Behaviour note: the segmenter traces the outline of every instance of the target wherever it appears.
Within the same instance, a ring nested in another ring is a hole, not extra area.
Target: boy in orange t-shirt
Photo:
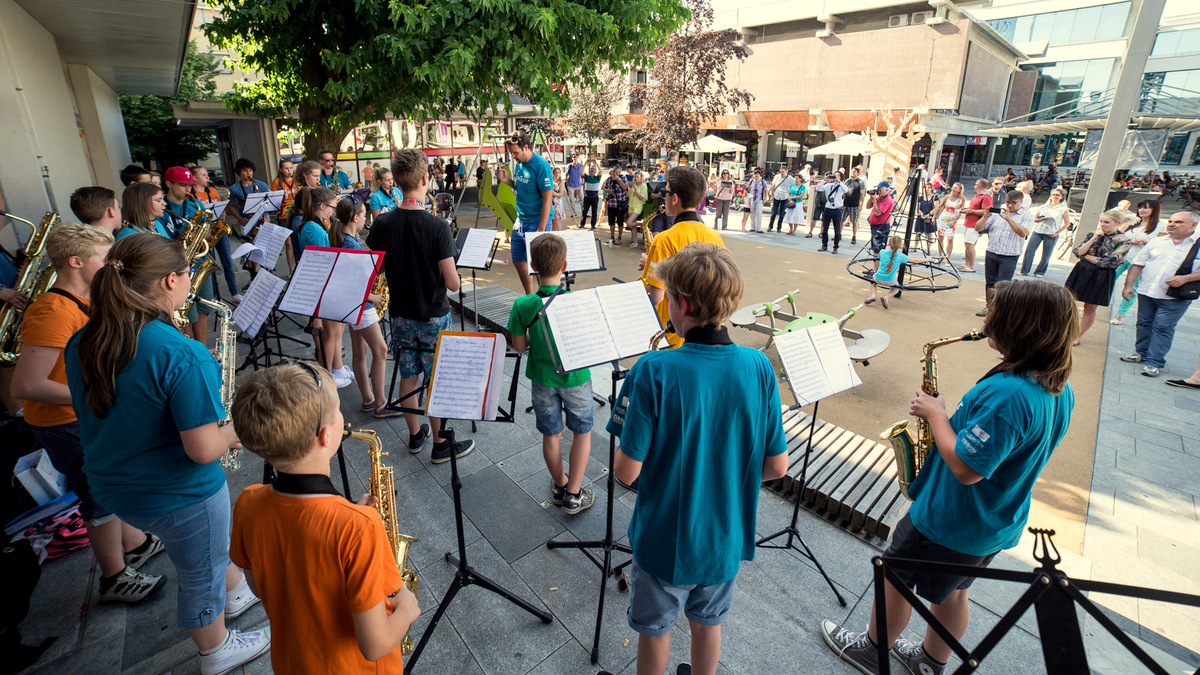
[[[281,365],[252,373],[240,384],[232,406],[232,420],[243,446],[272,464],[279,473],[274,485],[253,485],[243,490],[234,505],[230,557],[243,570],[252,589],[261,599],[272,628],[271,660],[276,673],[400,673],[404,669],[399,644],[419,612],[416,598],[404,584],[373,496],[365,496],[353,505],[336,492],[330,479],[330,462],[342,439],[343,419],[333,378],[324,368],[303,362]]]
[[[37,440],[46,450],[56,468],[67,478],[67,485],[80,500],[80,512],[87,526],[90,543],[101,569],[100,601],[137,602],[144,599],[163,584],[163,577],[142,574],[137,570],[165,547],[158,538],[122,522],[92,499],[84,471],[79,425],[71,404],[62,353],[69,339],[87,323],[91,281],[113,243],[113,238],[107,229],[90,225],[67,223],[55,226],[46,240],[47,252],[57,276],[55,283],[25,310],[22,320],[23,347],[15,367],[12,394],[25,402],[25,417]]]

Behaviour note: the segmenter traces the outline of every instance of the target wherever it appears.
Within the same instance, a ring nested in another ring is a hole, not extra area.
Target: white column
[[[1139,97],[1145,65],[1154,42],[1166,0],[1141,0],[1140,5],[1135,2],[1136,12],[1132,31],[1127,41],[1127,45],[1111,106],[1097,154],[1096,161],[1080,217],[1081,226],[1076,229],[1076,243],[1080,243],[1085,235],[1092,231],[1104,207],[1120,150],[1133,108]]]

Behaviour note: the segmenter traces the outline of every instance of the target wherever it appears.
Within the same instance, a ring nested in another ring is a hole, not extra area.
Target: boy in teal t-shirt
[[[555,371],[551,354],[536,316],[543,306],[544,299],[553,295],[566,268],[566,244],[560,236],[545,233],[530,243],[530,253],[533,269],[539,275],[540,285],[535,293],[520,297],[514,302],[508,325],[514,349],[522,351],[529,346],[526,374],[531,381],[533,405],[537,429],[543,436],[543,456],[552,477],[552,501],[568,514],[575,514],[592,507],[595,495],[591,489],[581,487],[590,452],[593,406],[590,371],[583,369],[559,375]],[[566,418],[566,425],[573,433],[568,475],[564,475],[562,464],[561,439],[563,428],[563,411]]]
[[[712,243],[693,243],[657,265],[656,277],[664,283],[671,323],[687,341],[680,348],[646,354],[629,370],[607,429],[621,439],[613,470],[623,483],[641,480],[628,533],[633,555],[628,623],[639,635],[638,672],[663,672],[669,660],[670,631],[682,609],[690,621],[692,665],[697,672],[715,673],[720,647],[720,627],[732,604],[734,581],[742,560],[753,560],[758,496],[762,481],[783,477],[788,465],[777,379],[769,359],[759,351],[732,344],[723,323],[732,315],[744,290],[740,272],[729,251]]]

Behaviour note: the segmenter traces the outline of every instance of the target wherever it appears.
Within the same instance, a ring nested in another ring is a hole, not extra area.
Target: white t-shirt
[[[1200,231],[1194,233],[1177,245],[1170,236],[1152,238],[1131,262],[1134,266],[1143,266],[1137,293],[1156,299],[1174,299],[1166,294],[1166,280],[1173,277],[1199,235]],[[1200,271],[1200,256],[1192,264],[1191,274]]]

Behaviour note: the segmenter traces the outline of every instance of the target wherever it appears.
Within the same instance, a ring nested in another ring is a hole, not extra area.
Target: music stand
[[[494,231],[485,230],[476,228],[467,228],[459,230],[456,242],[456,267],[460,269],[471,269],[474,320],[476,332],[480,330],[480,320],[478,310],[476,270],[490,271],[499,243]],[[476,239],[491,237],[491,242],[486,254],[481,260],[477,254],[478,250],[474,245],[468,252],[468,259],[463,259],[464,251],[468,243],[476,244]],[[460,285],[459,292],[460,308],[460,326],[465,332],[465,312],[461,311],[465,304],[465,295]]]
[[[756,547],[794,550],[812,562],[831,589],[841,606],[846,607],[845,600],[797,529],[798,518],[810,460],[820,400],[861,383],[852,375],[847,382],[844,377],[839,383],[827,373],[840,368],[849,368],[853,374],[852,366],[841,337],[839,323],[817,324],[828,328],[813,327],[784,333],[776,337],[775,344],[783,363],[789,385],[797,402],[788,410],[796,410],[809,403],[813,405],[800,473],[794,480],[798,487],[791,520],[785,528],[756,542]],[[811,340],[809,333],[813,330],[832,331],[842,348],[840,354],[830,353],[817,341],[810,342],[805,351],[796,350],[793,345],[800,340]],[[797,391],[795,384],[798,380],[808,382],[814,374],[824,383],[824,390],[812,389]],[[785,535],[787,540],[781,544],[768,543]],[[803,370],[805,377],[796,378]]]
[[[615,484],[615,470],[616,434],[610,434],[608,465],[606,484],[607,494],[605,536],[599,540],[577,541],[549,541],[546,545],[548,549],[570,548],[582,551],[602,572],[593,643],[590,658],[593,665],[599,661],[599,645],[608,577],[617,575],[619,569],[629,564],[628,560],[615,568],[611,565],[613,551],[633,553],[628,545],[614,542],[613,515]],[[566,373],[549,332],[547,310],[553,302],[566,289],[561,285],[546,301],[538,312],[534,322],[539,323],[541,336],[545,343],[556,373],[561,374]],[[619,358],[609,362],[603,361],[596,364],[611,363],[613,370],[611,376],[611,392],[608,402],[614,406],[618,395],[618,382],[624,379],[628,371],[620,367]],[[603,549],[603,559],[598,559],[591,549]],[[649,352],[649,340],[646,347]]]
[[[457,555],[453,552],[447,552],[444,558],[457,566],[454,578],[411,655],[405,661],[404,673],[411,673],[430,637],[458,592],[467,586],[475,585],[497,594],[549,625],[553,617],[547,612],[520,598],[491,579],[478,573],[467,561],[461,498],[462,484],[458,473],[456,456],[453,450],[450,454],[451,479],[457,538]],[[508,396],[509,409],[498,406],[497,422],[514,423],[517,389],[521,358],[521,353],[506,353],[504,357],[516,359]],[[454,444],[454,430],[448,426],[449,418],[440,418],[440,427],[432,432],[432,438],[442,436],[447,443]],[[421,392],[421,387],[394,402],[389,401],[388,408],[407,413],[426,415],[426,410],[419,408],[405,408],[399,404],[403,399]],[[401,350],[407,350],[428,353],[436,351],[428,348],[411,348],[402,346]]]

